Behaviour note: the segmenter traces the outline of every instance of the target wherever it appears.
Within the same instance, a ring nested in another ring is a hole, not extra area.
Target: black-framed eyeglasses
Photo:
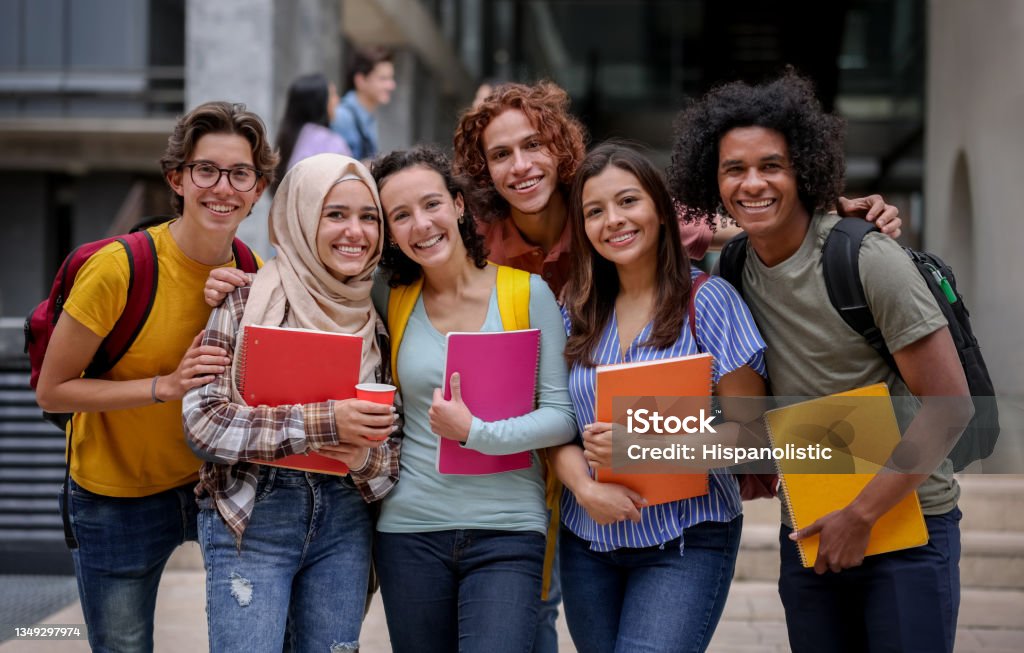
[[[199,188],[211,188],[219,183],[221,176],[226,175],[231,186],[238,192],[247,192],[253,188],[263,173],[247,166],[238,166],[230,168],[220,168],[210,163],[204,162],[195,162],[182,165],[189,169],[192,181]]]

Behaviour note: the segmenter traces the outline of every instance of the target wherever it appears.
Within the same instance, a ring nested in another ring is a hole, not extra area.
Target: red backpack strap
[[[232,244],[232,249],[236,265],[236,267],[247,273],[256,273],[259,268],[256,257],[252,250],[242,241],[238,238],[234,238]]]
[[[711,276],[703,272],[696,277],[692,281],[687,307],[687,311],[689,327],[695,343],[697,343],[699,351],[701,349],[697,339],[695,308],[695,298],[698,290]]]
[[[129,283],[126,303],[121,315],[110,332],[102,343],[93,360],[84,372],[86,377],[96,377],[112,369],[136,339],[150,313],[156,294],[158,279],[158,263],[155,245],[149,231],[139,231],[117,239],[125,248],[129,266]]]

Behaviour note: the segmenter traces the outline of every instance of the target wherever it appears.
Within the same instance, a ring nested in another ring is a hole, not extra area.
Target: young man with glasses
[[[196,540],[196,505],[192,490],[198,478],[200,463],[186,443],[182,432],[181,399],[186,390],[208,383],[230,363],[223,349],[198,346],[211,309],[200,300],[204,283],[213,268],[233,265],[232,242],[236,231],[273,177],[277,161],[260,118],[240,105],[211,101],[178,120],[161,162],[178,218],[149,229],[158,261],[158,280],[151,310],[133,344],[109,372],[96,379],[81,376],[124,308],[133,268],[121,243],[111,243],[83,264],[50,340],[38,383],[37,401],[46,411],[75,413],[69,430],[70,470],[68,513],[79,547],[72,552],[90,644],[94,651],[152,651],[155,601],[162,570],[175,548],[187,540]]]

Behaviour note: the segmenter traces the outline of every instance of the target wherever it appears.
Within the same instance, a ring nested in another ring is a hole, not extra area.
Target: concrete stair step
[[[785,625],[785,615],[774,582],[743,581],[734,580],[723,615],[709,648],[709,653],[758,653],[775,651],[782,652],[789,651]],[[958,627],[956,651],[961,652],[985,651],[985,653],[1018,652],[1024,648],[1024,630],[1021,630],[1020,618],[1024,611],[1024,591],[1014,590],[966,589],[962,591]]]
[[[1024,590],[1024,533],[963,530],[961,534],[962,550],[960,565],[962,588],[972,588]],[[779,573],[779,556],[778,525],[753,524],[745,522],[737,562],[735,579],[746,581],[776,581]]]
[[[1024,532],[1024,476],[1010,475],[1001,475],[963,474],[958,477],[962,490],[959,505],[964,514],[961,526],[964,531],[1009,531]]]
[[[1024,476],[1014,475],[1000,475],[964,474],[957,477],[962,489],[959,505],[964,514],[962,525],[963,530],[1004,531],[1024,531]],[[744,502],[744,524],[777,524],[781,513],[779,500],[760,500]]]
[[[961,608],[958,621],[959,628],[1015,629],[1021,627],[1020,619],[1024,612],[1024,591],[1000,589],[964,589],[961,593]],[[778,595],[776,582],[734,580],[722,618],[723,622],[727,621],[752,623],[765,622],[784,622],[785,614]]]

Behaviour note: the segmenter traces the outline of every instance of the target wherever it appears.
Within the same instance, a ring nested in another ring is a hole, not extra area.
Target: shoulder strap
[[[393,383],[400,388],[399,378],[397,372],[397,363],[398,355],[405,329],[409,319],[422,290],[423,278],[422,277],[409,284],[390,289],[388,302],[387,327],[391,342],[391,368]]]
[[[747,233],[741,233],[730,239],[722,249],[716,267],[718,274],[727,281],[742,295],[742,281],[743,271],[747,254]]]
[[[868,306],[859,272],[859,249],[866,234],[877,230],[874,224],[862,219],[844,218],[835,225],[826,239],[822,252],[823,274],[826,288],[831,304],[849,326],[867,340],[868,344],[889,364],[892,369],[897,369],[890,352]]]
[[[518,330],[530,328],[529,310],[530,292],[530,273],[507,266],[498,265],[496,284],[498,306],[502,321],[503,329],[508,330]]]
[[[130,347],[140,332],[152,308],[158,284],[158,263],[155,246],[151,235],[146,231],[139,231],[117,239],[125,249],[128,260],[129,272],[129,283],[125,307],[112,329],[103,341],[94,358],[85,371],[85,377],[96,377],[112,369]]]
[[[698,351],[703,351],[697,339],[696,320],[696,315],[695,306],[697,291],[711,277],[706,273],[702,273],[693,279],[687,305],[688,321],[690,330],[694,340],[698,347]]]
[[[255,254],[244,242],[235,237],[232,242],[232,250],[234,257],[236,267],[247,273],[257,273],[259,268]]]

